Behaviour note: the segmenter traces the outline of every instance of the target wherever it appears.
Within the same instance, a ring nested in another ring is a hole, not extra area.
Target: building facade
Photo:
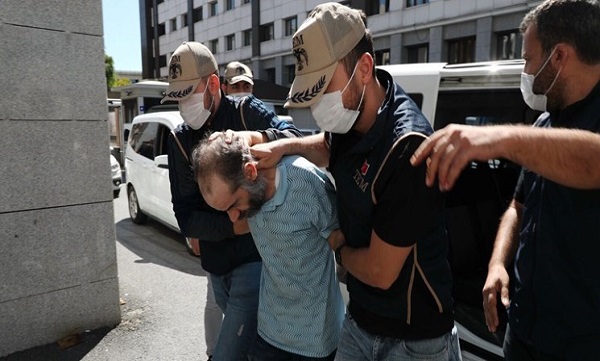
[[[165,79],[168,73],[167,64],[172,53],[183,41],[190,40],[202,42],[212,50],[222,71],[228,62],[238,60],[249,65],[257,78],[285,86],[290,86],[294,76],[295,59],[291,53],[293,34],[314,7],[324,1],[306,0],[140,0],[143,78]],[[521,36],[518,29],[521,20],[527,12],[542,1],[504,0],[352,0],[340,2],[352,7],[364,10],[368,18],[368,26],[373,33],[377,65],[401,63],[432,62],[464,63],[468,62],[521,58]]]

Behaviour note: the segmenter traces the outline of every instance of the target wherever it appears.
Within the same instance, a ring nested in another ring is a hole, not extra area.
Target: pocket
[[[445,335],[437,338],[421,340],[403,340],[404,351],[412,358],[426,360],[447,360],[448,350],[447,335]]]

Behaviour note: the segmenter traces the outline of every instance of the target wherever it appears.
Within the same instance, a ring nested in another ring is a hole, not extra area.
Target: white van
[[[145,114],[136,116],[133,120],[127,143],[125,154],[126,185],[130,218],[135,224],[143,224],[149,216],[176,231],[180,232],[173,210],[170,187],[168,164],[167,143],[170,132],[183,122],[179,111],[170,111]],[[187,250],[193,254],[189,240],[184,237]]]
[[[498,332],[492,334],[487,329],[482,308],[482,290],[487,274],[487,267],[500,218],[512,196],[521,167],[502,159],[496,159],[488,162],[474,162],[464,170],[454,189],[447,194],[446,222],[450,243],[449,262],[452,268],[454,283],[455,316],[465,360],[503,360],[502,345],[507,319],[506,311],[500,307],[501,325]],[[514,60],[450,65],[442,63],[408,64],[382,66],[418,105],[436,130],[452,123],[480,125],[515,123],[532,124],[541,112],[531,110],[524,102],[520,90],[520,77],[524,64],[524,60]]]

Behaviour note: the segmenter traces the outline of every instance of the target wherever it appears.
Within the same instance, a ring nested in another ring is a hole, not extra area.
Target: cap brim
[[[253,79],[247,76],[243,75],[237,75],[239,76],[235,76],[227,80],[227,81],[229,84],[233,84],[243,81],[250,83],[252,85],[254,85]]]
[[[171,82],[168,86],[166,92],[166,96],[161,100],[161,104],[162,103],[169,100],[174,101],[179,101],[184,100],[193,94],[197,87],[200,82],[200,79],[194,79],[185,81]]]
[[[326,90],[332,78],[338,64],[337,60],[331,65],[321,70],[310,73],[300,75],[296,75],[285,103],[284,108],[304,108],[309,107],[317,101]]]

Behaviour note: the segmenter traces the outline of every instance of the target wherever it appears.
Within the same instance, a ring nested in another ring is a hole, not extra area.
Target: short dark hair
[[[580,60],[584,63],[591,65],[600,63],[600,2],[596,0],[546,0],[527,14],[521,22],[520,31],[525,32],[529,26],[536,25],[543,52],[548,55],[557,43],[564,42],[574,47]]]
[[[210,134],[203,138],[194,149],[192,153],[192,165],[195,178],[201,187],[209,192],[211,191],[210,177],[216,174],[222,179],[227,181],[233,191],[243,184],[244,180],[243,168],[246,163],[253,160],[249,147],[243,138],[238,135],[234,135],[230,143],[226,142],[224,133],[220,133],[213,139],[209,139]]]

